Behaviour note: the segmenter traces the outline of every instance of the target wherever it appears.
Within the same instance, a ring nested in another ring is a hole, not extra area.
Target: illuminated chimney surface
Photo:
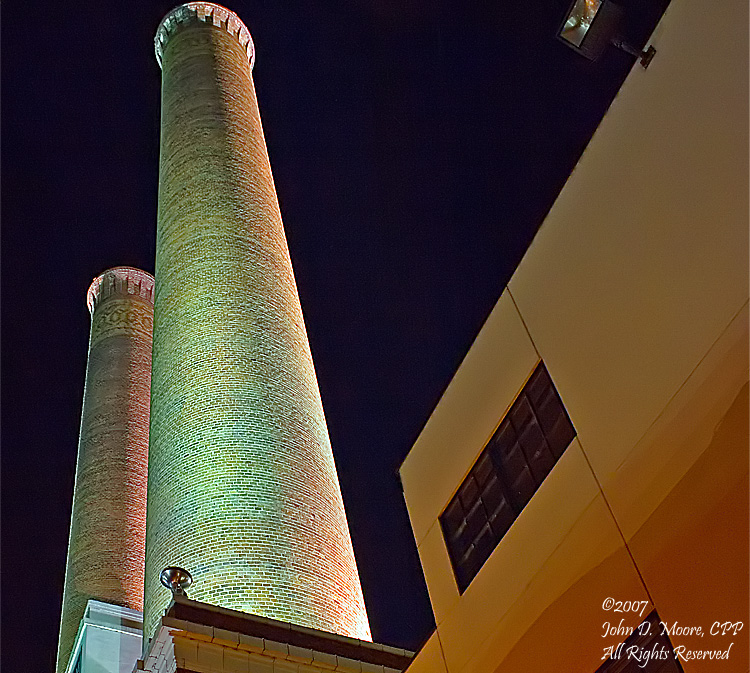
[[[233,12],[213,4],[198,2],[180,6],[165,17],[156,35],[156,53],[162,69],[162,111],[149,478],[146,556],[144,634],[148,640],[171,597],[158,581],[165,566],[183,566],[192,574],[191,599],[367,640],[370,633],[331,448],[267,154],[251,75],[254,51],[249,32]]]
[[[106,271],[94,280],[88,291],[87,302],[92,317],[79,443],[57,662],[57,673],[64,671],[88,600],[94,599],[140,611],[143,605],[143,583],[151,350],[154,280],[150,274],[134,268],[118,267]]]

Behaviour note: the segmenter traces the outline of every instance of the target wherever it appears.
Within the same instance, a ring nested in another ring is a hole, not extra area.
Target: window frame
[[[566,409],[543,361],[539,360],[492,433],[439,517],[440,525],[460,594],[465,591],[577,435]]]

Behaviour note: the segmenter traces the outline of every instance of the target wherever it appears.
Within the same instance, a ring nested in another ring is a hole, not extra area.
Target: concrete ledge
[[[402,649],[373,643],[206,604],[176,596],[168,608],[143,660],[139,661],[137,670],[144,670],[150,673],[184,672],[195,673],[254,673],[263,671],[318,672],[332,671],[365,673],[402,673],[413,660],[413,653]]]

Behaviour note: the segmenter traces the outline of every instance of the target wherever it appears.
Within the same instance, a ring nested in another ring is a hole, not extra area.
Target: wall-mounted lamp
[[[639,58],[642,66],[647,69],[656,51],[652,45],[642,52],[628,44],[617,32],[624,13],[622,8],[609,0],[574,0],[558,33],[558,37],[569,46],[590,60],[596,60],[604,50],[607,44],[611,44]]]
[[[160,574],[160,578],[161,584],[172,592],[173,596],[180,595],[187,598],[186,590],[192,583],[193,579],[190,573],[183,568],[171,566],[163,569]]]

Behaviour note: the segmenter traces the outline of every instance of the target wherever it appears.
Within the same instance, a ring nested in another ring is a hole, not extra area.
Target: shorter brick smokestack
[[[130,267],[115,267],[95,278],[86,295],[92,318],[80,433],[57,662],[57,673],[65,670],[88,599],[93,599],[142,611],[151,362],[154,279],[149,273]]]

